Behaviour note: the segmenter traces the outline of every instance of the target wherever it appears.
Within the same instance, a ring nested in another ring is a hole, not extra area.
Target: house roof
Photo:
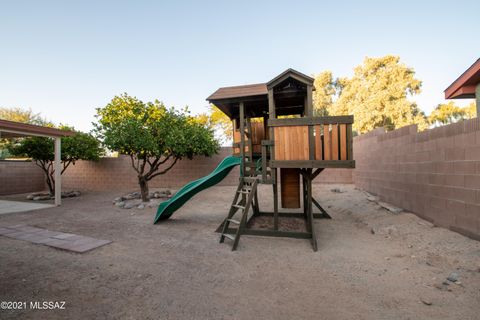
[[[476,87],[480,82],[480,59],[479,59],[473,64],[444,91],[445,95],[445,99],[454,99],[471,98],[475,98],[475,93]]]
[[[62,130],[54,128],[47,127],[23,123],[5,120],[0,120],[0,138],[9,138],[27,136],[37,136],[54,137],[58,137],[71,136],[75,134],[73,131]]]

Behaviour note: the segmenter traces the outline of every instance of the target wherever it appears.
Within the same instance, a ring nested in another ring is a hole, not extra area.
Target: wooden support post
[[[248,115],[246,119],[246,120],[248,135],[248,151],[249,167],[248,165],[249,176],[254,176],[256,175],[255,168],[253,168],[250,164],[254,165],[253,154],[253,140],[252,142],[253,136],[251,123],[251,119]]]
[[[276,118],[275,102],[274,97],[273,88],[268,89],[268,96],[269,116],[269,120],[272,120]],[[273,144],[270,148],[270,160],[275,160],[275,147]],[[269,140],[274,141],[275,141],[274,133],[274,129],[273,127],[269,127]],[[271,178],[274,183],[276,183],[276,170],[272,170],[271,173]]]
[[[278,230],[278,185],[277,176],[276,172],[277,168],[273,168],[270,170],[274,171],[271,173],[275,172],[274,177],[273,183],[274,203],[274,230]]]
[[[317,251],[317,243],[314,225],[313,215],[312,208],[312,197],[313,199],[312,192],[312,178],[311,180],[312,169],[309,169],[307,175],[309,176],[307,181],[308,187],[307,186],[308,192],[307,198],[308,208],[308,220],[310,224],[310,230],[309,230],[312,236],[311,243],[312,241],[312,247],[314,251]]]
[[[54,162],[55,176],[55,205],[60,207],[61,203],[61,192],[62,188],[61,173],[62,168],[61,163],[61,139],[62,138],[59,137],[55,138]]]
[[[240,122],[240,129],[239,127],[240,133],[240,146],[241,166],[241,172],[242,176],[246,176],[245,157],[245,126],[244,107],[244,103],[240,102],[239,106]]]
[[[278,191],[277,168],[271,168],[271,178],[273,182],[274,209],[274,230],[277,231],[278,229]],[[269,88],[268,91],[269,118],[270,119],[275,119],[276,115],[274,95],[273,88]],[[270,148],[270,160],[275,160],[275,147],[273,144]],[[269,138],[271,141],[275,141],[274,133],[274,129],[271,127],[269,127]]]
[[[302,188],[303,198],[303,213],[305,221],[307,221],[308,218],[307,213],[307,187],[306,180],[304,174],[302,174],[302,184],[303,190]]]
[[[307,93],[304,102],[305,115],[308,117],[313,117],[313,113],[312,92],[312,86],[307,86]],[[315,147],[314,126],[309,124],[308,128],[308,132],[309,154],[309,159],[311,160],[315,160]]]

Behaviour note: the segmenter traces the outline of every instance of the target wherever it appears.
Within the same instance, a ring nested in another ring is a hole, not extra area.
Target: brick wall
[[[40,168],[30,161],[0,161],[0,195],[16,194],[21,193],[25,193],[39,191],[43,191],[45,187],[43,172]]]
[[[417,133],[417,126],[410,126],[386,133],[381,128],[364,135],[354,138],[354,155],[357,164],[353,174],[355,185],[377,195],[386,201],[413,212],[439,226],[446,227],[471,237],[480,239],[480,119],[474,119]]]
[[[130,158],[122,156],[118,158],[103,158],[99,162],[79,161],[74,165],[70,166],[63,176],[63,189],[95,190],[99,191],[106,190],[122,190],[122,191],[138,189],[138,184],[134,169],[131,166]],[[231,148],[222,148],[218,154],[210,158],[202,157],[196,157],[192,160],[187,159],[180,161],[167,173],[153,178],[149,183],[150,188],[159,188],[163,187],[172,188],[178,188],[193,180],[200,178],[208,174],[220,163],[222,159],[231,154]],[[323,171],[315,181],[319,183],[353,183],[351,169],[332,169]],[[238,185],[239,170],[237,166],[219,185]]]
[[[138,182],[135,170],[132,168],[130,157],[125,156],[121,156],[117,158],[103,158],[98,162],[82,161],[78,161],[75,165],[68,168],[63,177],[63,187],[66,191],[68,189],[91,190],[97,191],[108,190],[120,190],[125,191],[138,189]],[[185,159],[176,163],[172,169],[165,174],[153,178],[149,183],[149,188],[162,188],[160,187],[174,188],[182,186],[188,182],[197,179],[210,173],[226,156],[230,155],[230,148],[222,148],[219,153],[210,158],[204,157],[196,157],[191,160]],[[237,166],[219,185],[237,185],[239,170]]]

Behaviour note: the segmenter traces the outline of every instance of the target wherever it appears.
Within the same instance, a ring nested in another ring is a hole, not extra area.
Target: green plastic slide
[[[224,179],[233,168],[241,163],[240,157],[228,156],[216,167],[216,169],[206,176],[194,181],[190,182],[177,191],[173,197],[167,201],[160,204],[154,220],[154,224],[162,220],[166,220],[185,203],[197,193],[218,183]]]

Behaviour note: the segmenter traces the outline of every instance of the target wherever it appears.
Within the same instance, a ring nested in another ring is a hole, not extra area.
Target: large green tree
[[[226,115],[217,107],[211,103],[208,113],[203,113],[197,116],[197,120],[201,123],[214,129],[217,134],[221,143],[224,143],[232,139],[233,131],[233,127],[232,120]]]
[[[336,91],[335,81],[331,71],[323,71],[315,76],[314,86],[316,91],[313,91],[313,100],[314,112],[315,116],[328,116],[328,110],[331,109]]]
[[[419,109],[415,103],[408,99],[412,96],[421,92],[421,81],[415,78],[415,73],[413,69],[400,62],[400,57],[389,55],[380,58],[365,58],[363,64],[356,67],[352,78],[339,78],[335,82],[338,98],[328,109],[329,115],[340,115],[351,114],[355,115],[354,129],[360,133],[364,133],[379,127],[383,127],[389,130],[416,123],[420,129],[425,129],[428,125],[425,115]]]
[[[476,104],[472,103],[464,107],[457,106],[453,101],[449,101],[448,103],[440,104],[432,111],[428,118],[430,123],[435,126],[440,125],[450,124],[464,119],[471,119],[476,117],[476,110],[475,105]]]
[[[46,137],[27,137],[11,143],[8,148],[11,154],[15,156],[22,156],[31,158],[33,162],[43,170],[45,176],[45,180],[51,195],[54,194],[55,187],[54,148],[54,139]],[[76,132],[75,135],[62,138],[61,156],[62,169],[61,174],[65,172],[69,166],[79,160],[89,160],[98,161],[103,152],[98,140],[90,134],[80,132]],[[74,129],[66,126],[61,126],[59,129],[70,130]]]
[[[39,113],[35,113],[30,109],[25,109],[17,107],[12,108],[0,107],[0,119],[24,123],[39,125],[43,125],[47,124],[47,121],[41,117]]]
[[[96,131],[106,146],[110,149],[129,156],[131,160],[131,165],[136,172],[142,196],[142,201],[148,201],[149,192],[148,183],[151,179],[166,173],[182,158],[191,158],[196,155],[211,156],[218,151],[219,146],[214,137],[213,129],[189,115],[188,110],[178,111],[172,108],[168,109],[159,101],[145,103],[140,100],[125,93],[119,96],[115,96],[105,107],[97,109],[97,116]]]
[[[39,113],[35,113],[30,109],[25,109],[17,107],[10,108],[4,107],[0,107],[0,120],[6,120],[37,125],[50,126],[54,126],[41,117]],[[2,139],[0,136],[0,159],[11,157],[12,155],[8,150],[8,146],[14,139]],[[14,140],[17,141],[18,139]]]

